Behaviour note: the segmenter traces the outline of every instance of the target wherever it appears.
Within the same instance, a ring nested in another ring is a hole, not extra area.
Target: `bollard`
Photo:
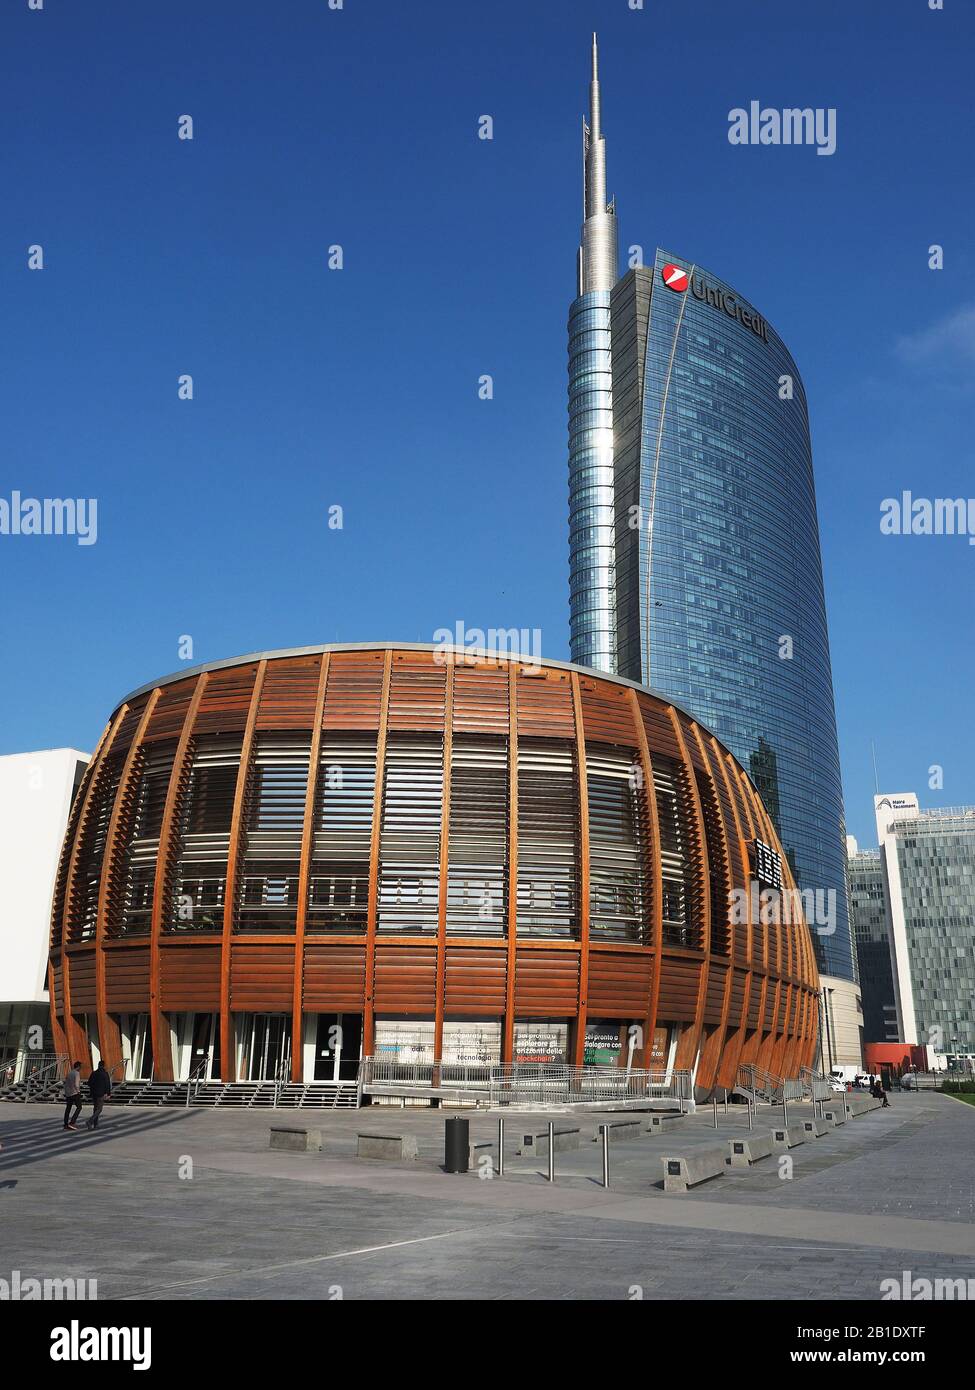
[[[718,1127],[718,1120],[717,1103],[716,1092],[713,1097],[713,1126],[716,1130]]]
[[[550,1121],[548,1125],[548,1180],[550,1183],[554,1182],[554,1122]]]
[[[727,1117],[728,1111],[728,1092],[726,1086],[724,1089],[724,1112]]]
[[[603,1149],[602,1156],[603,1180],[603,1187],[608,1189],[610,1185],[610,1165],[609,1142],[609,1124],[604,1124],[602,1128]]]
[[[785,1127],[788,1127],[788,1121],[787,1102],[785,1096],[785,1091],[783,1086],[783,1123]]]
[[[751,1097],[747,1097],[746,1099],[748,1114],[748,1126],[749,1130],[753,1130],[753,1125],[752,1104]]]
[[[469,1120],[461,1118],[450,1118],[445,1123],[445,1150],[444,1163],[445,1171],[449,1173],[467,1173],[469,1169]]]
[[[498,1123],[498,1155],[497,1172],[499,1177],[504,1175],[504,1117],[500,1117]]]

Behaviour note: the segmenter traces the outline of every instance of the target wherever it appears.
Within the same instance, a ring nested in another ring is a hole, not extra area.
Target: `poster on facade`
[[[514,1062],[522,1064],[530,1063],[543,1065],[566,1062],[568,1037],[568,1023],[521,1022],[515,1024],[514,1049]]]
[[[621,1036],[623,1028],[619,1023],[591,1021],[587,1023],[584,1050],[584,1065],[589,1066],[618,1066],[622,1049]]]
[[[447,1021],[443,1024],[442,1061],[449,1064],[467,1066],[490,1066],[499,1064],[501,1045],[501,1021],[478,1022],[474,1021],[455,1022]]]
[[[435,1026],[433,1021],[393,1020],[377,1019],[375,1027],[375,1048],[377,1057],[401,1065],[433,1064],[434,1059]]]
[[[650,1070],[666,1070],[670,1051],[670,1028],[666,1025],[655,1027],[651,1042],[649,1059],[647,1064]]]

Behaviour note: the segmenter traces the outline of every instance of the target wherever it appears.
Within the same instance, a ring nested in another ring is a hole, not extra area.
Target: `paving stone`
[[[659,1157],[665,1145],[714,1143],[748,1131],[744,1113],[693,1115],[681,1135],[648,1136],[612,1145],[612,1190],[601,1190],[598,1144],[557,1156],[555,1186],[546,1183],[544,1162],[508,1160],[503,1180],[441,1173],[444,1111],[395,1110],[395,1129],[417,1137],[419,1161],[408,1164],[354,1164],[355,1133],[390,1124],[386,1109],[313,1117],[323,1130],[324,1153],[286,1154],[267,1150],[272,1113],[121,1108],[107,1113],[99,1133],[64,1136],[57,1107],[0,1105],[0,1185],[0,1203],[5,1265],[26,1275],[98,1278],[101,1296],[156,1299],[293,1298],[406,1299],[628,1299],[637,1285],[646,1298],[878,1299],[881,1280],[892,1276],[975,1278],[975,1111],[936,1094],[894,1097],[888,1111],[874,1111],[792,1152],[794,1178],[781,1180],[774,1158],[675,1199],[659,1191]],[[472,1140],[495,1137],[496,1117],[469,1113]],[[511,1155],[519,1133],[545,1121],[539,1116],[507,1117]],[[770,1127],[782,1114],[759,1111],[755,1128]],[[193,1161],[193,1178],[179,1177],[187,1157]],[[581,1127],[591,1133],[600,1117],[586,1116]],[[898,1243],[917,1235],[916,1249]]]

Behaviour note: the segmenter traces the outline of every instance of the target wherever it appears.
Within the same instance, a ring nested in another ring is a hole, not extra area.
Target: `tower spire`
[[[589,121],[583,123],[584,219],[578,265],[578,294],[611,289],[617,278],[617,244],[615,211],[613,206],[607,204],[605,140],[602,133],[601,93],[598,69],[598,36],[593,32],[591,50],[591,75],[589,93]]]
[[[590,121],[593,140],[600,137],[600,93],[598,71],[598,44],[596,32],[592,36],[591,59],[590,104]]]

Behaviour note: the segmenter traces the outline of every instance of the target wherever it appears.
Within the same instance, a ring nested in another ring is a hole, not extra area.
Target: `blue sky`
[[[7,0],[0,15],[3,460],[0,495],[97,497],[98,543],[84,548],[68,537],[0,537],[3,655],[0,752],[94,743],[111,708],[126,691],[179,666],[179,638],[192,635],[196,662],[258,649],[341,640],[429,640],[440,626],[541,627],[545,656],[567,657],[565,334],[580,216],[580,121],[586,105],[589,31],[599,29],[610,178],[625,246],[668,247],[734,283],[780,331],[802,369],[810,402],[848,827],[872,845],[873,738],[883,790],[916,789],[927,804],[975,802],[971,725],[975,549],[962,537],[881,537],[880,500],[906,489],[926,498],[975,495],[970,438],[975,332],[970,62],[975,12],[960,0],[931,13],[926,0],[690,0],[631,11],[626,0],[494,0],[483,6],[434,0],[288,1],[46,0],[41,11]],[[756,99],[766,106],[836,107],[838,151],[729,145],[728,111]],[[27,246],[44,246],[44,271],[27,271]],[[945,246],[945,269],[927,269],[931,244]],[[194,400],[177,399],[180,374],[193,374]],[[480,374],[494,376],[494,400],[477,399]],[[494,117],[494,140],[476,139],[480,115]],[[328,271],[328,246],[343,246],[344,269]],[[181,114],[193,115],[194,140],[176,138]],[[944,790],[927,790],[931,765],[944,767]],[[344,529],[328,529],[328,508],[344,507]]]

